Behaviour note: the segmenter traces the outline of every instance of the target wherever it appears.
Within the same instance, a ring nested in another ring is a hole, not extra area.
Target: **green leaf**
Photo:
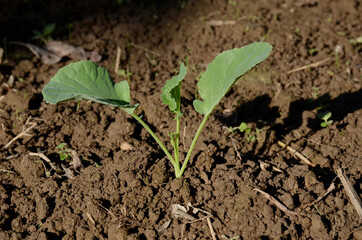
[[[180,92],[181,82],[184,78],[187,72],[187,69],[183,63],[181,63],[180,68],[179,74],[166,82],[165,86],[162,89],[162,93],[161,97],[164,104],[168,105],[171,111],[174,112],[178,112],[180,115],[180,100],[181,102]]]
[[[325,121],[327,121],[332,115],[333,114],[329,111],[325,111],[327,112],[321,112],[317,114],[317,117],[322,120]]]
[[[57,147],[56,145],[56,149],[63,149],[64,146],[65,148],[66,144],[67,143],[60,143]]]
[[[257,42],[241,48],[232,49],[221,53],[210,63],[206,71],[202,74],[198,84],[198,90],[200,95],[203,100],[194,100],[193,104],[197,112],[207,115],[211,113],[214,108],[220,101],[225,94],[226,94],[236,81],[240,77],[253,67],[267,58],[272,50],[272,46],[268,43],[262,42]]]
[[[125,81],[115,84],[112,81],[107,70],[90,61],[80,61],[78,62],[72,63],[62,68],[51,78],[49,83],[43,88],[42,92],[45,100],[50,103],[55,104],[59,102],[72,99],[81,100],[90,100],[104,104],[120,107],[130,113],[132,113],[136,106],[130,105],[130,90],[127,81]]]
[[[244,132],[247,128],[247,124],[244,122],[242,122],[239,127],[239,131],[242,132]]]
[[[43,28],[43,30],[42,35],[45,36],[51,34],[54,30],[56,26],[56,25],[55,23],[51,23],[47,25]]]

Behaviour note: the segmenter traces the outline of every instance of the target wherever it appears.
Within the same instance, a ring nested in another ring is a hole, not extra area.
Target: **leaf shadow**
[[[222,116],[216,116],[219,120],[228,126],[232,127],[237,126],[242,122],[249,123],[256,123],[258,128],[268,125],[270,126],[269,132],[274,131],[276,135],[270,134],[266,137],[274,137],[277,139],[281,139],[292,131],[301,127],[304,121],[307,121],[306,127],[310,128],[313,131],[317,131],[323,127],[320,126],[321,120],[316,117],[303,120],[303,112],[318,109],[318,111],[331,111],[332,115],[331,119],[335,122],[339,122],[344,119],[347,115],[356,111],[362,108],[362,89],[354,92],[347,92],[342,94],[337,97],[332,99],[329,93],[322,95],[315,99],[308,99],[302,98],[291,102],[289,108],[287,116],[276,123],[276,120],[280,117],[278,107],[275,106],[271,107],[270,106],[272,100],[270,96],[266,94],[258,96],[254,99],[238,106],[236,108],[231,115],[226,117]],[[257,152],[261,153],[268,147],[265,145]],[[347,124],[338,124],[337,128],[343,128]],[[269,141],[265,141],[266,145]]]

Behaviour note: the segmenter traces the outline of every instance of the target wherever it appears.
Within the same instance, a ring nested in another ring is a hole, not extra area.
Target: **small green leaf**
[[[317,114],[317,117],[322,120],[325,121],[327,121],[332,115],[333,114],[329,111],[325,111],[327,112],[321,112]]]
[[[120,107],[131,113],[138,105],[130,105],[130,92],[128,83],[125,81],[115,84],[112,81],[107,70],[90,61],[80,61],[78,62],[72,63],[62,68],[51,78],[49,83],[44,87],[42,92],[45,100],[50,103],[55,104],[59,102],[72,99],[81,100],[90,100],[104,104]]]
[[[57,147],[56,145],[56,149],[63,149],[64,146],[66,146],[66,143],[60,143]]]
[[[55,23],[51,23],[47,25],[43,28],[43,30],[42,35],[45,36],[51,34],[54,30],[56,26],[56,25]]]
[[[239,127],[239,131],[242,132],[244,132],[247,128],[247,124],[244,122],[242,122]]]
[[[178,75],[173,77],[172,79],[167,81],[165,85],[162,89],[162,93],[161,97],[164,104],[168,105],[171,111],[174,112],[179,112],[180,110],[180,100],[181,102],[180,94],[180,90],[181,82],[184,78],[187,72],[187,69],[183,63],[181,63],[180,68],[179,74]]]
[[[202,75],[198,84],[199,94],[203,100],[195,100],[194,103],[195,110],[200,113],[207,115],[211,113],[214,108],[220,101],[225,94],[226,94],[236,81],[240,77],[253,67],[267,58],[272,50],[272,46],[268,43],[262,42],[258,42],[249,45],[242,48],[238,48],[222,52],[210,63],[206,71]]]

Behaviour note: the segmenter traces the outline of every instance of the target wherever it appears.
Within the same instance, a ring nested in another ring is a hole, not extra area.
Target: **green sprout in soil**
[[[247,127],[247,124],[244,122],[243,122],[237,127],[230,127],[229,130],[230,132],[234,132],[239,131],[239,132],[244,133],[246,138],[249,143],[255,141],[255,140],[259,140],[261,139],[257,136],[260,135],[261,130],[257,128],[255,130],[255,134],[253,134],[252,129]]]
[[[45,26],[42,31],[34,30],[33,31],[33,39],[39,39],[43,41],[46,44],[50,38],[50,34],[55,30],[56,24],[54,23],[50,23]]]
[[[131,78],[130,77],[132,76],[132,72],[129,70],[129,66],[128,65],[126,70],[124,69],[122,69],[118,70],[117,74],[120,75],[124,77],[126,77],[128,83],[132,82],[131,81]]]
[[[70,149],[69,149],[65,146],[68,144],[64,143],[62,143],[57,146],[56,146],[55,150],[56,148],[58,152],[57,152],[59,156],[62,161],[67,159],[71,159],[71,156]]]
[[[163,88],[161,97],[164,104],[168,105],[170,110],[174,114],[175,126],[175,132],[170,133],[170,142],[173,148],[173,156],[169,151],[164,144],[144,120],[135,111],[139,104],[131,105],[130,88],[128,81],[123,81],[114,84],[111,79],[107,70],[90,61],[82,61],[70,64],[60,69],[45,87],[42,92],[45,100],[52,104],[72,99],[81,100],[91,100],[96,102],[121,108],[137,120],[149,133],[159,145],[172,164],[174,168],[176,178],[180,178],[183,174],[190,159],[198,138],[201,132],[212,112],[226,94],[239,78],[252,68],[266,59],[270,54],[272,47],[269,43],[261,42],[257,42],[241,48],[237,48],[220,53],[209,65],[206,71],[202,74],[198,83],[198,93],[202,99],[194,100],[193,105],[196,111],[203,115],[203,119],[198,128],[185,158],[180,153],[180,122],[182,114],[181,109],[181,83],[186,75],[187,69],[182,62],[179,73],[170,80],[168,80]]]
[[[329,111],[325,111],[327,112],[321,112],[317,114],[317,117],[323,121],[320,125],[323,127],[327,127],[329,125],[333,123],[333,120],[329,120],[329,119],[332,115],[333,114]]]

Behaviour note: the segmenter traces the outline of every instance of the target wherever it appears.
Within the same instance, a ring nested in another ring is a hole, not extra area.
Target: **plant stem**
[[[179,171],[179,164],[175,161],[170,153],[165,146],[151,129],[139,116],[134,113],[131,113],[132,116],[146,129],[159,145],[169,159],[173,165],[175,169],[175,170],[176,175]]]
[[[182,165],[182,167],[179,173],[180,174],[176,174],[176,178],[180,178],[185,170],[188,162],[191,156],[193,150],[196,144],[198,138],[205,124],[212,112],[211,110],[210,113],[204,116],[204,117],[194,137],[189,150],[188,151],[187,155]]]
[[[180,125],[180,117],[177,117],[176,120],[176,142],[175,146],[176,145],[174,154],[175,156],[175,160],[178,164],[180,160],[179,157],[179,141]]]

